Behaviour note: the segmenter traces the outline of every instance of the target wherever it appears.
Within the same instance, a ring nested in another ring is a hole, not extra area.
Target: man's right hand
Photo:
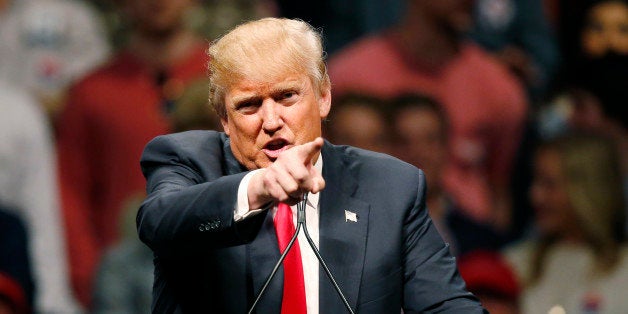
[[[257,209],[262,207],[269,202],[284,202],[291,205],[295,204],[300,201],[306,192],[317,193],[324,189],[325,183],[321,173],[313,166],[317,158],[320,158],[320,151],[323,145],[323,139],[319,137],[313,141],[301,145],[295,146],[285,151],[276,159],[274,163],[258,172],[251,179],[248,186],[248,195],[249,205],[251,209]]]

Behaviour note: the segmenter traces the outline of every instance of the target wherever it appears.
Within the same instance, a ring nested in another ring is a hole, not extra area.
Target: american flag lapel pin
[[[351,211],[345,210],[345,222],[349,222],[349,221],[353,222],[357,222],[358,218],[356,213]]]

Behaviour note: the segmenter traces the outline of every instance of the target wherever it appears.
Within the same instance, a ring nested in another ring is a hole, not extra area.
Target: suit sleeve
[[[234,222],[234,210],[237,200],[238,185],[247,172],[231,175],[222,176],[222,153],[220,148],[201,154],[189,152],[185,148],[190,146],[183,139],[170,136],[161,136],[150,142],[145,149],[141,161],[142,170],[147,180],[147,197],[140,207],[137,218],[137,226],[140,239],[159,255],[199,254],[206,250],[242,244],[252,240],[266,215],[256,215],[238,222]],[[199,163],[209,164],[210,173],[202,173],[195,165]]]
[[[481,306],[477,298],[467,291],[463,280],[458,272],[455,259],[450,253],[448,245],[444,243],[428,215],[425,203],[426,180],[421,171],[416,200],[406,216],[403,231],[405,245],[404,258],[404,290],[403,301],[404,313],[487,313]]]

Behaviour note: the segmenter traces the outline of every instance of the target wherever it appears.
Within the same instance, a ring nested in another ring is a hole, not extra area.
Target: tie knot
[[[284,229],[288,231],[294,230],[294,226],[291,207],[287,204],[282,202],[277,205],[277,211],[274,218],[275,226],[280,229]]]
[[[288,203],[280,202],[278,205],[278,210],[282,210],[283,211],[287,210],[291,212],[292,211],[290,205],[286,204]]]

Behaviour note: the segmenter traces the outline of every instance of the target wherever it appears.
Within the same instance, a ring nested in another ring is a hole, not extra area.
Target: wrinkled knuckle
[[[310,179],[310,174],[306,171],[295,171],[294,176],[295,180],[296,180],[300,182],[304,182]]]
[[[294,177],[295,180],[301,183],[308,181],[309,177],[307,173],[301,172],[296,172],[293,177]]]
[[[277,200],[280,201],[285,201],[286,197],[287,199],[287,195],[282,189],[278,188],[276,188],[271,191],[271,193],[272,197]]]
[[[293,194],[299,192],[299,185],[295,182],[293,182],[286,187],[286,192],[289,194]]]
[[[274,180],[272,180],[270,176],[264,176],[262,179],[262,183],[265,188],[270,189],[273,185]]]

